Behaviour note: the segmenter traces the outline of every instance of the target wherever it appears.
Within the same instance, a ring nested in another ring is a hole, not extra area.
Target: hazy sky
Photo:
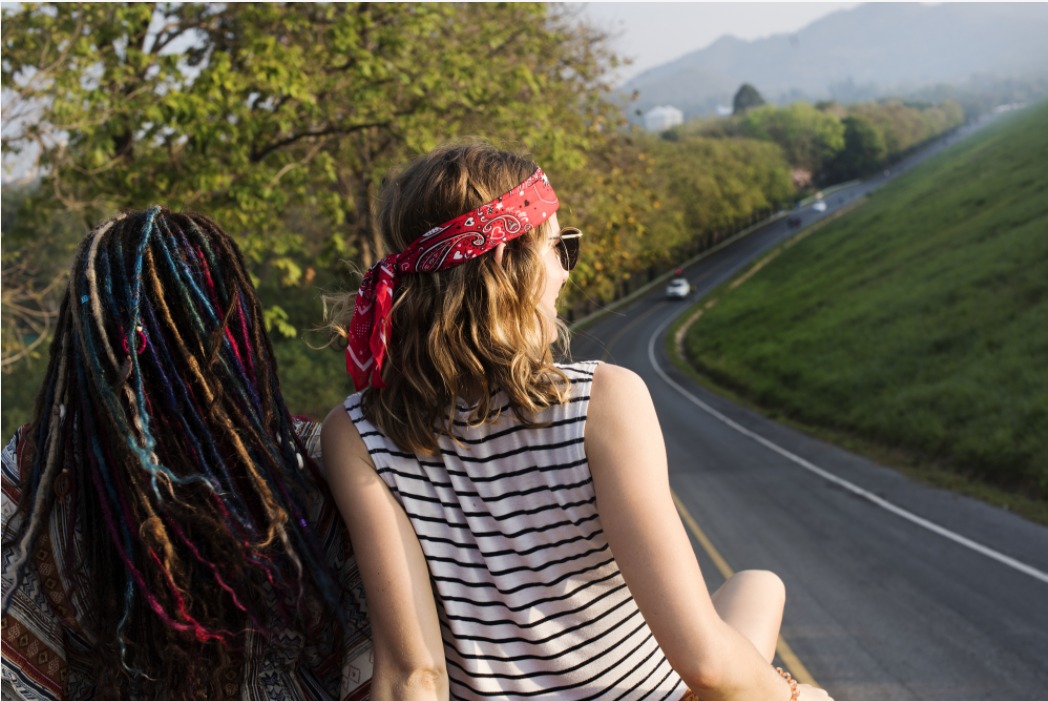
[[[645,70],[707,46],[725,34],[748,40],[799,30],[817,19],[835,11],[856,6],[856,2],[737,2],[608,2],[580,3],[582,15],[596,27],[606,30],[612,35],[612,46],[619,55],[634,57],[634,63],[619,70],[622,82]]]

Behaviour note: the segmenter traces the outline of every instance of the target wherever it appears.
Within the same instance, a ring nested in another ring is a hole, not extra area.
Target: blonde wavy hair
[[[428,455],[437,454],[440,434],[455,438],[453,431],[459,405],[469,406],[468,422],[472,425],[493,421],[507,408],[525,425],[535,425],[538,411],[567,400],[569,383],[565,374],[555,367],[550,342],[557,337],[566,351],[567,333],[562,322],[550,320],[538,307],[547,274],[543,256],[551,234],[548,222],[507,243],[500,266],[491,253],[441,272],[402,275],[394,295],[391,341],[382,374],[385,388],[363,390],[362,413],[402,450]],[[529,158],[480,142],[443,146],[413,161],[386,181],[380,199],[379,227],[388,251],[401,251],[419,235],[512,189],[534,172],[536,166]],[[335,340],[344,345],[355,295],[346,295],[334,305],[328,325]],[[499,389],[508,396],[508,406],[494,400]]]

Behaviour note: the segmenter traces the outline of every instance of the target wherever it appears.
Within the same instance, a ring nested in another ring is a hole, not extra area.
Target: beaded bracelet
[[[778,673],[789,685],[791,694],[789,701],[797,701],[799,697],[799,689],[797,681],[792,676],[789,672],[787,672],[780,667],[775,667],[775,669]]]
[[[784,678],[790,687],[791,695],[789,701],[798,701],[799,693],[798,681],[794,680],[791,674],[780,667],[774,667],[778,674]],[[693,691],[689,689],[680,701],[700,701],[699,697]]]

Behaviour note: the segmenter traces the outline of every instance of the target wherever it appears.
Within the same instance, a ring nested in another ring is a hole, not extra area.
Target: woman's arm
[[[722,620],[713,605],[688,538],[671,497],[663,437],[647,387],[638,375],[621,367],[599,364],[593,383],[584,442],[595,485],[598,508],[608,541],[632,594],[670,664],[704,701],[788,701],[790,689],[749,640]],[[769,603],[769,608],[781,605],[781,601]]]
[[[427,567],[418,539],[406,515],[378,474],[356,427],[340,405],[332,410],[324,422],[322,444],[327,476],[333,495],[346,523],[365,588],[368,612],[372,627],[375,661],[370,697],[377,701],[409,699],[448,699],[448,683],[438,618]]]

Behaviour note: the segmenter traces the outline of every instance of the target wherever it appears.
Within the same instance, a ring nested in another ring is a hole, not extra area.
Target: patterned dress
[[[310,520],[345,593],[346,615],[353,630],[360,631],[340,644],[334,630],[285,631],[280,645],[269,645],[255,636],[247,641],[246,652],[232,663],[216,699],[248,701],[357,701],[367,698],[372,666],[372,651],[362,585],[354,557],[348,556],[344,525],[335,507],[325,505],[318,489]],[[3,699],[79,701],[98,698],[90,644],[82,629],[84,602],[67,594],[72,591],[68,575],[62,568],[71,498],[56,485],[58,499],[48,528],[41,536],[34,556],[30,561],[2,619],[2,671]],[[20,429],[2,451],[2,518],[4,531],[23,516],[15,513],[22,495],[18,460],[22,434]],[[320,460],[319,422],[299,421],[297,428],[310,454]],[[15,553],[4,549],[2,581],[5,594],[15,584],[10,565]],[[86,533],[74,531],[71,546],[80,553]]]

